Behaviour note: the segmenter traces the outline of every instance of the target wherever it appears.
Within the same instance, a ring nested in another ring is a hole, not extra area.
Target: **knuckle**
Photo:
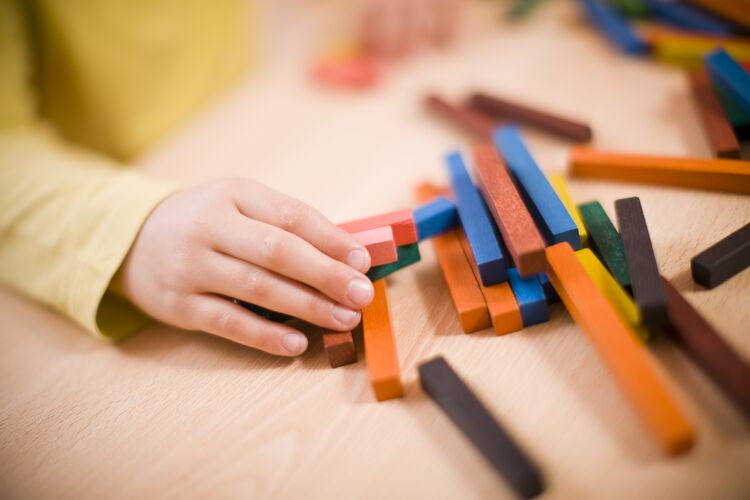
[[[158,302],[148,305],[151,307],[155,307],[153,311],[148,311],[157,319],[181,328],[190,330],[201,329],[194,320],[196,313],[191,311],[186,303],[190,297],[179,291],[172,289],[166,289],[160,294]]]
[[[193,296],[179,297],[165,298],[174,304],[173,312],[175,313],[175,326],[191,330],[202,329],[203,327],[200,320],[201,309],[198,299]]]
[[[216,331],[224,333],[233,333],[237,330],[238,316],[231,308],[227,308],[216,311],[210,315],[209,323]]]
[[[182,294],[178,293],[174,290],[168,290],[163,293],[162,297],[162,301],[165,309],[171,313],[176,313],[179,317],[184,312],[187,307],[185,299]]]
[[[305,207],[300,201],[291,200],[280,206],[280,227],[285,230],[290,232],[294,232],[300,229],[300,227],[304,224],[306,211]]]
[[[178,283],[183,282],[190,276],[192,271],[190,263],[192,259],[191,258],[190,252],[185,249],[181,248],[177,251],[176,251],[168,261],[164,263],[164,267],[169,272],[165,273],[173,280],[169,284],[174,287],[178,286]]]
[[[270,265],[277,264],[282,261],[284,256],[285,244],[283,236],[277,231],[269,231],[261,237],[260,250],[264,261]]]
[[[205,241],[211,238],[213,233],[213,226],[209,218],[201,213],[193,213],[186,220],[184,231],[184,236],[188,243],[189,242]]]
[[[264,273],[258,268],[254,268],[247,271],[243,277],[240,284],[243,289],[247,291],[248,295],[257,301],[258,300],[264,299],[268,296],[269,290],[269,286],[268,282],[265,278]]]

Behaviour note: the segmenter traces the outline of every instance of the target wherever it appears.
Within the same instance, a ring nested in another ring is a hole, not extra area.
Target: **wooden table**
[[[66,320],[6,290],[0,290],[0,494],[5,498],[467,498],[509,497],[513,494],[417,386],[416,364],[438,354],[445,355],[545,471],[549,498],[750,498],[750,434],[748,424],[698,368],[667,340],[656,339],[651,350],[698,427],[698,445],[686,456],[669,460],[659,454],[588,342],[561,305],[552,306],[550,322],[499,338],[489,331],[463,335],[429,244],[422,246],[423,262],[392,277],[389,294],[406,390],[405,398],[376,404],[363,363],[330,370],[318,332],[311,330],[310,351],[296,360],[276,358],[208,336],[156,325],[118,345],[103,344]],[[332,92],[310,87],[300,66],[288,61],[274,65],[224,99],[144,161],[141,167],[152,174],[192,182],[228,175],[251,176],[314,205],[336,221],[413,205],[411,187],[421,179],[444,181],[443,155],[452,148],[468,146],[468,139],[427,113],[421,106],[422,93],[432,88],[454,98],[479,87],[587,120],[595,131],[594,146],[634,152],[697,155],[709,154],[683,73],[673,68],[618,55],[591,29],[573,3],[545,3],[528,23],[499,27],[493,6],[486,2],[469,10],[466,23],[475,29],[450,50],[397,63],[379,89],[361,93]],[[570,181],[575,201],[600,200],[612,217],[615,198],[640,195],[661,269],[746,359],[750,357],[750,271],[710,291],[699,290],[689,277],[689,260],[696,252],[750,220],[750,197],[592,181]],[[529,145],[545,171],[564,170],[569,145],[539,133],[527,133]]]

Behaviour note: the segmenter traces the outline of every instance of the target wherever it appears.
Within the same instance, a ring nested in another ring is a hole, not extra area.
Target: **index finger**
[[[304,239],[325,254],[363,273],[370,269],[371,261],[369,253],[358,241],[345,230],[335,225],[315,209],[299,201],[254,182],[242,182],[236,191],[235,202],[240,212],[247,217],[279,227]]]

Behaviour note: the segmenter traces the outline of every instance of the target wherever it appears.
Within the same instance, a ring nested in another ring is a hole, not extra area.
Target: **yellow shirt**
[[[107,290],[149,212],[175,187],[123,168],[123,164],[157,142],[240,76],[248,59],[249,7],[247,0],[0,0],[0,280],[73,318],[85,328],[110,338],[119,338],[141,327],[146,319],[124,300]]]

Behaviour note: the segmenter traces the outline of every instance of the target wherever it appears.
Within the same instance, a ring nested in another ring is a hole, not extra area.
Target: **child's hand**
[[[360,322],[360,309],[371,301],[374,293],[371,283],[363,273],[370,267],[370,255],[355,239],[310,207],[252,181],[234,179],[213,182],[175,193],[161,203],[148,218],[122,267],[118,277],[120,290],[137,306],[158,320],[186,329],[201,330],[278,355],[298,355],[306,350],[307,338],[291,327],[264,319],[231,302],[230,298],[236,298],[302,319],[329,329],[349,330]]]
[[[461,0],[360,0],[362,4],[362,38],[365,46],[375,54],[386,55],[396,55],[411,51],[421,47],[445,44],[452,38],[457,21]]]

